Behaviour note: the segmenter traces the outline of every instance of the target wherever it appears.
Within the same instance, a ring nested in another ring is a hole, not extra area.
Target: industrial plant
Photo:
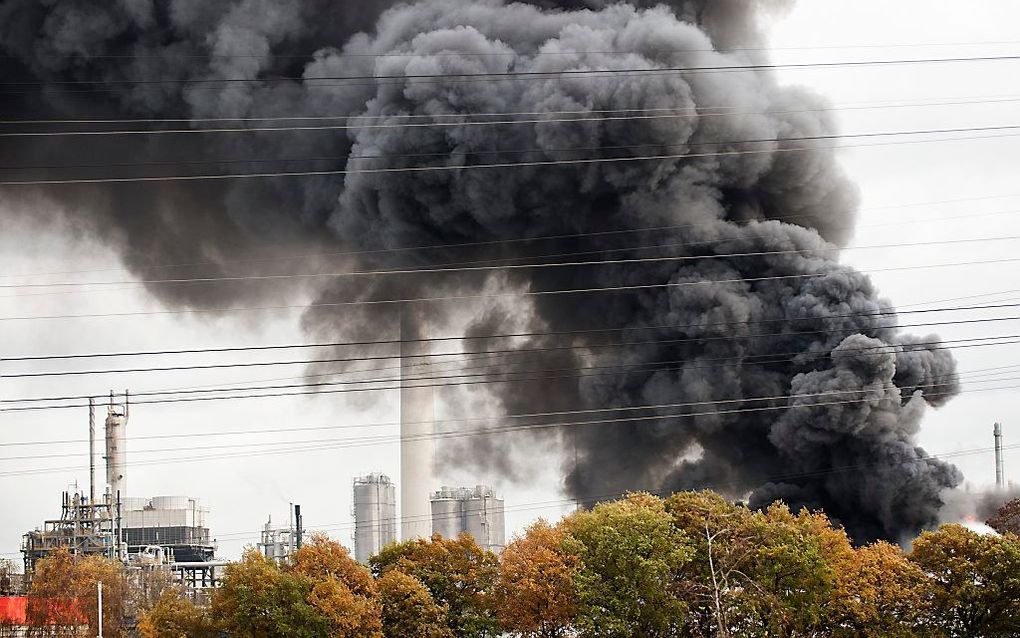
[[[65,549],[76,555],[99,555],[129,564],[164,567],[176,575],[180,581],[198,588],[214,586],[216,579],[215,569],[224,564],[214,560],[215,547],[207,522],[209,511],[197,498],[184,496],[133,497],[127,493],[127,433],[130,405],[129,393],[125,390],[122,403],[116,403],[112,391],[107,404],[104,435],[105,485],[97,496],[95,457],[96,436],[94,399],[89,401],[89,492],[76,490],[62,493],[59,517],[44,521],[42,526],[23,535],[22,550],[26,585],[30,583],[38,561],[59,549]]]

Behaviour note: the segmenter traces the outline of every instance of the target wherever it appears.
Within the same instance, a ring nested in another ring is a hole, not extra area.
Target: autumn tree
[[[579,559],[580,568],[576,577],[578,608],[574,627],[580,636],[616,638],[674,636],[685,623],[688,605],[676,595],[677,576],[693,556],[688,537],[674,526],[662,500],[647,494],[633,494],[622,500],[600,504],[589,511],[576,512],[560,523],[567,536],[564,547]]]
[[[378,579],[377,584],[382,611],[383,635],[387,638],[453,638],[454,634],[446,624],[446,610],[437,605],[426,587],[416,578],[395,569],[391,569]]]
[[[1001,534],[1011,533],[1015,535],[1020,535],[1020,498],[1009,500],[997,510],[996,514],[986,521],[987,524]]]
[[[833,528],[825,515],[804,510],[794,514],[784,504],[775,503],[763,512],[755,512],[751,520],[752,532],[755,544],[747,569],[747,595],[740,600],[740,621],[733,635],[750,636],[772,635],[783,636],[800,636],[813,635],[823,629],[828,619],[827,608],[835,587],[837,566],[852,554],[853,549],[844,531]]]
[[[555,638],[566,634],[571,625],[577,610],[577,593],[575,580],[580,564],[579,558],[564,548],[565,533],[562,529],[552,527],[541,519],[527,529],[524,535],[515,539],[505,548],[500,557],[500,574],[496,585],[494,600],[497,615],[505,630],[521,636],[537,638]]]
[[[197,606],[184,596],[182,592],[175,588],[166,588],[162,593],[158,601],[149,609],[142,613],[138,627],[139,632],[143,638],[214,638],[216,634],[213,624],[206,609]]]
[[[219,630],[234,638],[270,638],[278,636],[292,638],[318,638],[331,635],[331,624],[326,616],[308,600],[313,588],[313,580],[303,574],[284,571],[274,562],[253,549],[247,549],[240,562],[230,564],[225,568],[221,586],[213,592],[211,607],[211,615]]]
[[[29,594],[27,619],[34,635],[45,635],[56,628],[81,624],[83,618],[88,625],[90,634],[99,635],[99,614],[97,584],[101,582],[103,586],[103,635],[112,638],[117,638],[126,635],[123,626],[127,588],[122,566],[119,562],[97,555],[75,556],[62,547],[36,563]]]
[[[825,515],[803,511],[795,514],[782,504],[774,504],[764,512],[754,512],[743,506],[730,503],[715,492],[679,492],[666,500],[666,507],[676,525],[688,538],[694,549],[692,560],[683,569],[679,584],[683,598],[690,603],[692,634],[724,637],[773,635],[782,636],[810,635],[831,629],[831,603],[839,573],[844,564],[851,564],[854,551],[845,533],[833,527]]]
[[[908,638],[929,635],[922,629],[929,614],[930,584],[924,570],[909,561],[898,546],[881,541],[855,550],[838,561],[835,567],[835,586],[828,609],[828,624],[832,636],[851,638]]]
[[[473,638],[499,635],[498,623],[492,611],[490,598],[498,575],[498,559],[493,553],[481,548],[470,535],[465,533],[454,539],[447,539],[435,533],[430,539],[415,539],[388,546],[369,561],[375,575],[380,578],[393,569],[416,578],[427,588],[435,603],[446,611],[446,624],[458,638]]]
[[[382,627],[376,585],[368,570],[352,558],[345,547],[324,535],[314,534],[310,541],[294,554],[290,571],[311,581],[311,588],[307,600],[328,620],[332,627],[330,635],[336,638],[382,638]]]
[[[1020,635],[1020,539],[1012,535],[999,536],[978,534],[959,525],[943,525],[937,530],[922,533],[914,542],[910,558],[929,576],[933,591],[931,599],[933,629],[952,638],[960,637],[977,638]]]
[[[748,595],[754,595],[756,588],[749,575],[759,543],[758,534],[753,513],[745,507],[732,505],[714,491],[680,492],[669,497],[664,504],[675,526],[685,533],[693,549],[692,558],[682,569],[678,579],[678,593],[688,603],[690,630],[695,635],[709,635],[728,636],[742,606],[741,599]]]

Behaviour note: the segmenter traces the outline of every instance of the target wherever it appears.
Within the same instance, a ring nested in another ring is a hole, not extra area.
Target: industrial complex
[[[179,495],[136,496],[128,492],[127,432],[130,414],[130,396],[126,390],[120,398],[111,393],[105,407],[103,442],[106,481],[98,482],[96,476],[96,402],[89,401],[90,476],[88,490],[76,488],[62,493],[58,515],[23,535],[22,548],[25,587],[29,585],[38,561],[61,547],[77,555],[100,555],[142,568],[161,568],[173,574],[177,581],[197,591],[217,585],[217,573],[227,562],[216,559],[216,542],[210,530],[210,510],[198,497]],[[484,549],[499,552],[505,543],[504,504],[491,487],[458,488],[442,487],[434,492],[432,441],[434,411],[432,391],[413,382],[428,353],[422,344],[423,323],[407,308],[402,311],[401,394],[401,487],[383,473],[372,473],[354,478],[352,508],[354,557],[363,563],[390,543],[438,534],[451,538],[469,532]],[[304,530],[300,505],[292,505],[287,526],[274,526],[271,518],[264,526],[257,546],[265,556],[283,562],[301,546]]]

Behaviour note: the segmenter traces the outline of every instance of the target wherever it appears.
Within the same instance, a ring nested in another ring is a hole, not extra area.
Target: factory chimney
[[[106,452],[105,456],[107,475],[106,480],[110,495],[116,498],[118,494],[122,497],[127,494],[126,471],[126,429],[128,418],[128,394],[125,390],[125,400],[123,405],[114,405],[114,396],[111,390],[109,401],[107,417],[105,423],[105,444]]]
[[[434,413],[434,394],[431,386],[427,327],[423,303],[403,302],[400,306],[400,353],[401,363],[400,404],[400,494],[401,540],[429,537],[431,532],[430,487],[432,483],[434,455],[433,429]]]
[[[1004,467],[1002,445],[1002,429],[1000,423],[994,423],[993,429],[994,439],[995,470],[996,482],[996,488],[1000,490],[1005,489]]]

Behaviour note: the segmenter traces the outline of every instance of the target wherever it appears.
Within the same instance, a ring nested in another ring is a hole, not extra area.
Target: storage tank
[[[397,540],[396,488],[388,476],[384,474],[375,473],[362,477],[355,478],[353,482],[353,510],[355,522],[355,557],[359,562],[367,563],[369,558],[377,553],[385,546]]]
[[[431,496],[432,532],[447,538],[455,538],[461,530],[462,526],[461,500],[457,498],[456,492],[445,486]]]
[[[463,532],[468,532],[482,548],[498,553],[504,548],[505,540],[504,501],[498,498],[491,487],[479,485],[474,488],[457,488],[453,489],[446,487],[432,494],[431,500],[433,521],[433,532],[448,538],[454,538]]]

